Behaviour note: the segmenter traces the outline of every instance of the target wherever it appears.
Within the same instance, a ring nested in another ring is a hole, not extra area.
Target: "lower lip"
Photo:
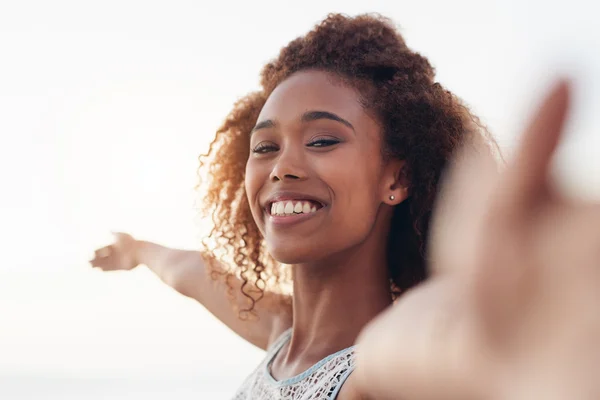
[[[312,213],[303,214],[305,213],[300,214],[296,214],[288,216],[283,216],[268,214],[268,220],[275,225],[284,226],[291,225],[305,221],[315,216],[321,212],[325,207],[323,207]]]

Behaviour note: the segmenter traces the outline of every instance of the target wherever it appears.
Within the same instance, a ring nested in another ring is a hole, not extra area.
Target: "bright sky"
[[[142,238],[177,247],[196,248],[199,226],[192,207],[197,159],[234,101],[258,85],[258,70],[287,42],[308,30],[329,12],[380,12],[396,20],[410,45],[431,59],[440,81],[468,102],[508,150],[513,146],[523,122],[554,77],[565,72],[576,78],[575,110],[570,128],[571,134],[556,164],[565,185],[579,194],[600,197],[600,127],[600,61],[600,29],[597,24],[598,6],[588,0],[476,1],[252,1],[117,1],[89,2],[58,0],[51,2],[39,1],[0,2],[0,169],[0,238],[3,244],[0,266],[0,382],[16,377],[93,376],[149,377],[153,376],[230,379],[234,388],[258,361],[262,353],[239,340],[199,306],[165,287],[146,270],[109,274],[92,271],[86,263],[93,249],[110,239],[109,230],[123,230]]]

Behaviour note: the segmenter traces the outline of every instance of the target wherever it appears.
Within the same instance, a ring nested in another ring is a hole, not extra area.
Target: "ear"
[[[408,197],[409,185],[408,179],[406,175],[406,161],[394,159],[388,161],[385,167],[384,174],[382,196],[382,201],[387,204],[393,206],[400,204]]]

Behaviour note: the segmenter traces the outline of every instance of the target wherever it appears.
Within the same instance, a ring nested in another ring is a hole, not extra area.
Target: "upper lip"
[[[322,199],[318,197],[304,193],[288,191],[279,191],[270,195],[263,204],[263,206],[266,210],[270,209],[272,203],[280,201],[293,200],[308,200],[313,201],[318,203],[322,206],[326,206],[326,202]]]

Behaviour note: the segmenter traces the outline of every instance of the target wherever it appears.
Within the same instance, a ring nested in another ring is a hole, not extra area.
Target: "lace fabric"
[[[291,378],[279,381],[275,380],[269,371],[272,361],[291,336],[291,329],[282,334],[268,350],[265,358],[254,372],[247,378],[232,400],[334,400],[343,383],[353,370],[355,363],[355,352],[353,347],[342,350],[323,359],[304,372]]]

